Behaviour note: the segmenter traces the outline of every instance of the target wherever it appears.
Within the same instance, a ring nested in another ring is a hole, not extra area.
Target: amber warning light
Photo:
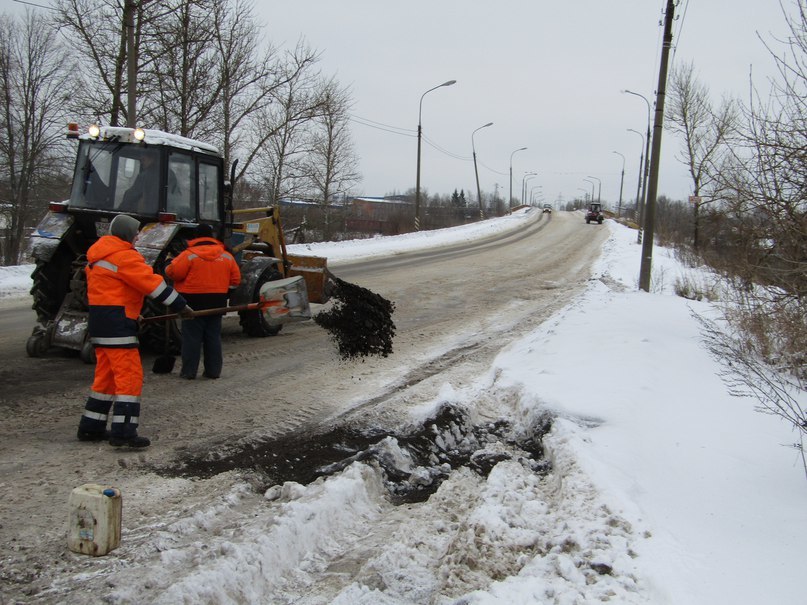
[[[67,138],[78,138],[79,134],[79,130],[78,123],[72,122],[67,124]]]

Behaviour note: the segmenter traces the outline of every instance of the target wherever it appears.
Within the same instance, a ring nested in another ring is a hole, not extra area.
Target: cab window
[[[196,221],[194,186],[196,179],[194,162],[192,157],[184,153],[169,152],[167,181],[166,186],[166,212],[175,214],[180,221]]]
[[[219,170],[217,165],[200,162],[199,165],[198,186],[199,196],[199,220],[219,220],[219,211],[218,206],[220,197],[219,184]]]

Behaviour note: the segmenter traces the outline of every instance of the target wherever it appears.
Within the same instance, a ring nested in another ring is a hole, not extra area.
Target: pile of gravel
[[[326,329],[337,346],[342,359],[353,359],[373,355],[385,357],[392,353],[392,342],[396,328],[392,318],[394,303],[367,289],[331,276],[331,299],[335,302],[331,308],[316,315],[314,319],[317,324]]]

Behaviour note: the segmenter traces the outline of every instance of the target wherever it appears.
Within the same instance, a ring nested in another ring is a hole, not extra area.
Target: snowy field
[[[682,267],[666,249],[655,248],[653,293],[637,292],[640,247],[635,232],[607,220],[609,235],[585,293],[533,332],[504,348],[488,371],[463,389],[446,382],[439,398],[412,408],[413,426],[448,404],[466,412],[469,418],[500,418],[508,421],[514,433],[529,434],[549,415],[553,424],[543,443],[552,466],[549,474],[540,473],[515,455],[498,463],[485,478],[467,469],[454,470],[426,503],[394,507],[388,501],[379,468],[361,461],[309,486],[288,483],[268,490],[259,510],[245,485],[223,495],[208,511],[158,530],[159,565],[129,571],[132,581],[119,583],[110,602],[138,603],[138,586],[164,586],[156,603],[331,603],[341,605],[443,604],[470,605],[629,603],[716,605],[794,604],[807,602],[802,579],[807,539],[807,483],[798,453],[791,445],[798,437],[779,419],[756,412],[754,400],[731,397],[702,341],[694,314],[715,317],[714,304],[687,300],[672,294],[675,279],[709,280],[708,275]],[[405,251],[489,235],[492,229],[516,229],[523,215],[516,214],[477,226],[346,243],[290,246],[337,261]],[[325,598],[306,591],[334,560],[361,560],[344,587]],[[30,266],[1,269],[0,299],[24,298],[30,285]],[[228,515],[234,525],[201,541],[182,539]],[[375,532],[385,536],[386,548],[371,547]],[[442,513],[463,509],[459,519]],[[362,561],[364,548],[376,554]],[[396,526],[391,537],[382,528]],[[249,504],[249,514],[235,514]],[[389,456],[398,453],[390,442]]]

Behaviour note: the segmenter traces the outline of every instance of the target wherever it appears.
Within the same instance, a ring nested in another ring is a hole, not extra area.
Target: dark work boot
[[[137,435],[140,407],[140,402],[118,399],[114,402],[111,429],[111,434],[109,440],[110,445],[116,447],[127,446],[131,448],[142,448],[150,446],[150,440],[146,438]]]
[[[111,396],[93,392],[88,398],[85,405],[85,409],[81,417],[77,433],[78,440],[85,442],[96,442],[106,440],[110,438],[110,432],[106,429],[109,411],[112,404]]]
[[[145,437],[135,435],[131,437],[110,437],[109,442],[110,446],[118,447],[127,446],[131,448],[144,448],[150,446],[150,440]]]

